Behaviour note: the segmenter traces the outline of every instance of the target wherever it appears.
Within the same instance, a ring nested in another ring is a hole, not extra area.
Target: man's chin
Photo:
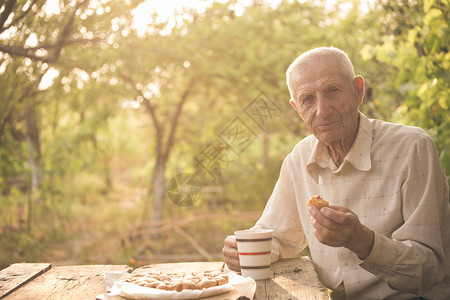
[[[344,140],[344,138],[340,138],[340,136],[338,133],[331,131],[327,132],[317,132],[314,134],[317,139],[323,143],[327,145],[334,144],[336,143]]]

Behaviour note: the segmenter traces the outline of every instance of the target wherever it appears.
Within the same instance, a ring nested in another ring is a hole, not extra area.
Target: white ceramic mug
[[[270,278],[270,274],[271,254],[273,230],[269,229],[251,229],[247,230],[240,230],[235,232],[238,250],[242,276],[246,277],[250,277],[256,280],[261,280]]]

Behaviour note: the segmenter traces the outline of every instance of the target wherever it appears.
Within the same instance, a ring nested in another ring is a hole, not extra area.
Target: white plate
[[[198,299],[223,294],[236,289],[238,293],[244,296],[251,295],[250,299],[252,299],[256,288],[256,282],[250,278],[245,278],[233,272],[228,273],[229,279],[229,283],[219,286],[212,287],[201,290],[184,290],[180,292],[174,291],[169,291],[139,286],[133,283],[116,281],[111,290],[107,295],[110,296],[115,296],[119,295],[131,299]]]

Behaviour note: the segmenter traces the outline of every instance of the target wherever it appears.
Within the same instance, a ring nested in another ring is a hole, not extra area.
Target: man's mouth
[[[332,127],[338,123],[337,121],[332,121],[334,122],[330,122],[322,124],[316,125],[316,128],[320,130],[327,130],[331,127]]]

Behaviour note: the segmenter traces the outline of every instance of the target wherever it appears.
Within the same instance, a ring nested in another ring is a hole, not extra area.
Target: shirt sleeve
[[[272,251],[272,262],[282,258],[294,257],[307,246],[307,241],[301,224],[298,210],[296,200],[290,168],[290,159],[292,154],[287,156],[282,165],[280,175],[272,193],[268,201],[261,217],[253,228],[269,228],[274,230],[274,235]]]
[[[444,279],[448,270],[445,251],[449,251],[449,236],[450,226],[449,217],[448,186],[446,177],[439,160],[436,148],[430,136],[421,136],[411,147],[402,178],[400,192],[402,204],[402,211],[404,222],[398,229],[394,231],[391,237],[387,237],[379,233],[375,233],[374,246],[369,256],[360,264],[362,268],[384,279],[391,288],[404,292],[408,292],[421,295],[428,291]]]

